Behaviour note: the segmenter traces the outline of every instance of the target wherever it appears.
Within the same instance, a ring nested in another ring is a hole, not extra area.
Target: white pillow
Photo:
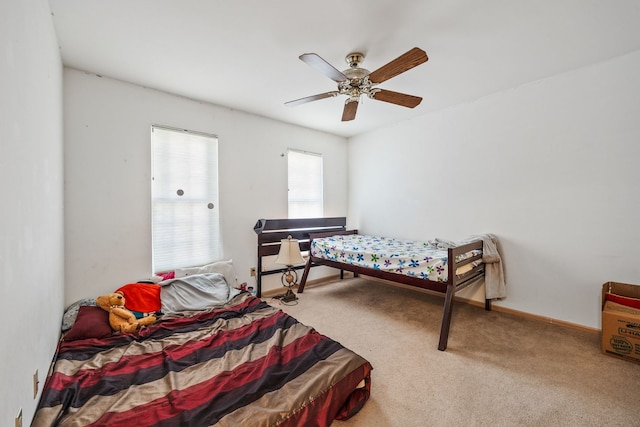
[[[219,261],[202,266],[197,267],[183,268],[176,269],[174,274],[175,278],[184,277],[196,274],[219,273],[223,275],[229,287],[235,287],[237,278],[232,260],[226,261]]]

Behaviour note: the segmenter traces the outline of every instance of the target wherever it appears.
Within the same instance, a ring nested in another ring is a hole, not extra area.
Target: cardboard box
[[[617,302],[606,300],[607,293],[622,297],[626,297],[640,300],[640,285],[636,285],[613,282],[608,282],[602,285],[602,350],[604,354],[640,364],[640,309]]]

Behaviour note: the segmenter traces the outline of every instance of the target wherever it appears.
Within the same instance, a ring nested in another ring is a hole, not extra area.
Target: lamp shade
[[[300,264],[305,262],[301,254],[298,240],[288,236],[288,239],[282,239],[280,249],[277,257],[274,262],[278,264],[291,266],[292,265]]]

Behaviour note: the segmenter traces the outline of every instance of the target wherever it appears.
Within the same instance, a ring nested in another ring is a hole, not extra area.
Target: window
[[[178,268],[205,264],[220,259],[222,250],[219,220],[218,195],[218,141],[216,136],[188,131],[157,126],[152,126],[151,133],[152,159],[152,268],[154,272],[162,272]]]
[[[288,218],[302,218],[323,217],[323,160],[321,154],[298,151],[290,149],[288,151]]]

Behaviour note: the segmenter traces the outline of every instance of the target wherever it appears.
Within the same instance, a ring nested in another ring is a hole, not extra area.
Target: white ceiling
[[[322,1],[286,0],[49,0],[64,64],[71,67],[251,113],[347,137],[434,111],[640,49],[640,0],[328,0]],[[358,50],[366,55],[362,66],[372,71],[414,47],[420,47],[428,53],[429,61],[383,83],[378,87],[423,97],[422,103],[415,110],[369,99],[362,100],[354,122],[340,122],[345,97],[329,98],[294,107],[284,106],[286,101],[335,90],[336,83],[298,59],[302,53],[315,52],[339,70],[346,69],[345,55]]]

